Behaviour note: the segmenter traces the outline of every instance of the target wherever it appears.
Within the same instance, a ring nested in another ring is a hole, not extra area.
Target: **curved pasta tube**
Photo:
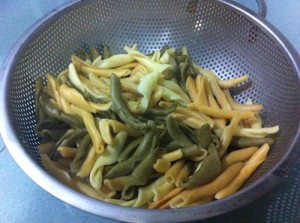
[[[194,173],[190,177],[184,178],[180,181],[180,186],[186,188],[193,188],[193,187],[201,185],[213,180],[219,173],[221,169],[221,165],[219,157],[215,146],[211,143],[208,149],[208,156],[205,157],[201,164],[201,167]]]
[[[104,166],[113,164],[113,163],[117,162],[117,159],[120,152],[124,146],[127,138],[127,133],[125,132],[119,132],[114,138],[114,143],[111,145],[107,145],[107,146],[104,152],[99,156],[92,169],[90,175],[89,179],[91,184],[93,188],[97,189],[101,188],[102,184],[102,174],[104,167]]]
[[[112,191],[105,187],[100,188],[102,189],[97,190],[92,187],[89,185],[81,182],[77,180],[73,180],[73,184],[75,188],[84,194],[85,194],[89,196],[99,200],[103,200],[106,198],[110,198],[114,196],[115,195],[115,191]]]
[[[181,180],[189,176],[190,172],[191,172],[192,164],[189,162],[185,163],[184,165],[180,171],[175,181],[175,185],[176,187],[180,187],[180,184]]]
[[[160,177],[151,184],[147,186],[143,187],[140,187],[138,191],[138,196],[135,203],[134,203],[133,207],[139,207],[139,208],[147,206],[147,204],[151,203],[153,200],[154,194],[153,190],[156,188],[161,187],[165,182],[165,181],[164,177]]]
[[[113,137],[111,133],[109,122],[109,119],[101,119],[99,122],[99,129],[104,142],[109,145],[113,143]]]
[[[197,92],[196,83],[194,79],[190,76],[188,76],[186,80],[186,88],[188,92],[189,96],[193,102],[195,102],[197,97]]]
[[[191,103],[186,106],[189,108],[195,110],[197,110],[206,114],[209,116],[216,118],[221,118],[230,119],[234,118],[237,114],[239,114],[241,119],[249,119],[253,117],[254,117],[254,112],[248,111],[227,110],[216,108],[209,107],[204,105],[201,105],[197,103]]]
[[[162,197],[161,199],[154,202],[147,208],[152,209],[159,209],[157,208],[161,209],[164,208],[167,202],[171,199],[175,197],[179,194],[185,189],[183,188],[177,187]],[[168,203],[167,206],[169,205]]]
[[[243,75],[241,76],[233,79],[225,80],[219,80],[218,83],[221,88],[229,88],[237,86],[237,85],[242,83],[243,82],[247,81],[249,79],[249,75]]]
[[[171,184],[174,184],[178,176],[178,175],[184,164],[184,160],[181,159],[181,160],[176,161],[168,170],[165,174],[164,176],[165,180]]]
[[[58,107],[61,108],[60,95],[59,91],[60,85],[57,80],[57,79],[53,77],[54,76],[50,74],[49,72],[46,76],[47,79],[50,87],[54,96],[54,97],[56,100]]]
[[[153,166],[154,169],[159,173],[165,173],[171,166],[171,162],[169,160],[165,159],[157,159],[156,163]]]
[[[143,135],[143,131],[142,131],[129,127],[118,121],[113,119],[109,119],[109,122],[110,126],[112,129],[114,133],[118,133],[122,131],[123,131],[127,132],[128,136],[137,137]]]
[[[73,63],[70,63],[68,67],[68,76],[73,85],[81,92],[85,92],[85,90],[83,85],[78,75],[75,67]]]
[[[231,106],[227,100],[224,93],[220,87],[218,81],[219,81],[218,78],[211,70],[207,69],[203,69],[202,68],[201,73],[208,78],[210,86],[215,97],[220,105],[221,108],[225,110],[230,110],[232,109]]]
[[[195,101],[200,104],[207,105],[208,105],[207,94],[206,96],[205,85],[205,78],[207,77],[202,77],[204,76],[198,74],[195,81],[196,83],[197,93]]]
[[[68,172],[65,171],[57,167],[53,161],[51,160],[50,159],[46,154],[42,154],[41,156],[41,160],[43,165],[47,171],[48,172],[53,176],[63,183],[72,187],[72,180]]]
[[[117,55],[112,55],[112,56],[106,59],[100,61],[97,65],[98,67],[102,68],[111,69],[109,68],[114,68],[125,65],[134,61],[135,60],[133,56],[128,54],[115,54]]]
[[[148,179],[148,178],[152,172],[153,166],[157,158],[158,154],[158,149],[156,148],[150,152],[145,158],[145,159],[140,162],[135,168],[132,173],[130,177],[129,183],[125,186],[122,192],[122,198],[126,199],[126,200],[132,198],[135,186],[141,186],[145,185]]]
[[[78,107],[89,112],[95,113],[96,111],[96,109],[87,102],[82,95],[76,89],[68,87],[66,84],[62,84],[59,88],[59,91],[60,93],[64,98],[66,100],[70,103],[73,104]]]
[[[161,185],[161,186],[153,188],[152,190],[154,195],[153,200],[154,201],[160,200],[163,196],[171,191],[175,188],[175,185],[173,183],[165,182]]]
[[[82,178],[89,176],[91,170],[93,166],[96,161],[97,157],[97,153],[95,151],[93,146],[92,146],[85,160],[84,160],[82,165],[79,170],[76,174],[78,176]]]
[[[128,76],[130,73],[130,69],[117,69],[101,68],[85,62],[86,61],[83,61],[78,57],[74,55],[72,55],[71,58],[72,62],[74,65],[76,69],[76,70],[81,71],[85,73],[93,73],[100,76],[105,77],[109,77],[113,74],[117,75],[119,77]]]
[[[182,207],[187,206],[194,203],[194,201],[201,199],[208,196],[213,195],[219,191],[227,186],[238,174],[244,165],[242,162],[241,162],[233,164],[229,167],[223,172],[215,179],[211,182],[207,184],[190,189],[182,191],[181,193],[169,200],[167,206],[170,207],[178,208]]]
[[[237,176],[230,184],[218,192],[215,196],[216,199],[220,199],[228,196],[236,192],[259,166],[263,163],[266,158],[270,147],[268,144],[265,144],[259,148],[250,158],[246,163]]]
[[[148,74],[142,78],[140,83],[137,88],[139,93],[140,92],[143,96],[143,97],[139,105],[141,112],[145,112],[147,110],[151,96],[152,93],[155,88],[156,85],[160,74],[157,72],[155,71]]]
[[[237,128],[241,118],[239,114],[238,114],[231,120],[230,124],[223,129],[220,139],[221,144],[221,148],[218,152],[220,157],[221,157],[226,153],[227,149],[229,146],[234,134],[235,129]]]
[[[128,47],[124,47],[125,51],[127,51],[127,53],[133,56],[135,60],[136,60],[147,68],[149,72],[154,71],[156,71],[160,73],[162,73],[166,70],[171,68],[171,65],[167,64],[163,64],[157,63],[151,60],[151,58],[149,58],[143,54],[138,51]]]
[[[127,176],[123,176],[112,179],[104,179],[103,181],[104,185],[105,185],[110,189],[116,191],[122,191],[126,184],[128,184],[130,176],[129,175]]]
[[[254,146],[250,147],[248,147],[236,150],[229,153],[225,156],[222,159],[221,164],[223,170],[234,163],[238,162],[245,161],[251,157],[259,148],[260,147]]]
[[[101,136],[95,125],[94,119],[92,114],[74,105],[71,105],[71,108],[74,113],[78,115],[82,118],[88,132],[92,140],[93,144],[95,150],[98,154],[103,153],[104,149],[104,144]]]

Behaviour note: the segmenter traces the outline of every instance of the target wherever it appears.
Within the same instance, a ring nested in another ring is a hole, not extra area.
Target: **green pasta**
[[[49,156],[52,160],[56,160],[60,158],[60,154],[57,150],[58,147],[64,147],[62,146],[72,147],[76,147],[76,143],[80,140],[81,140],[83,136],[87,134],[87,130],[85,128],[83,129],[78,129],[67,131],[57,142],[52,150],[49,154]]]
[[[151,130],[147,132],[143,138],[143,139],[137,148],[134,154],[126,160],[120,162],[115,165],[106,173],[104,177],[107,179],[110,179],[123,176],[131,173],[138,164],[140,162],[143,160],[151,148],[154,141],[157,136],[155,130]]]
[[[105,44],[103,47],[103,58],[105,59],[109,59],[107,58],[111,57],[112,54],[111,53],[109,47]]]
[[[70,165],[70,170],[74,173],[76,173],[79,169],[83,162],[90,148],[90,145],[92,141],[90,135],[88,134],[86,134],[82,139],[79,144],[79,146],[76,152],[76,154]]]
[[[141,130],[148,129],[151,127],[152,120],[151,122],[150,119],[148,123],[143,123],[141,122],[133,116],[127,106],[122,97],[121,90],[122,89],[120,80],[119,79],[116,75],[112,74],[111,77],[111,88],[110,86],[111,92],[111,96],[113,104],[114,109],[122,121],[129,125],[130,127]]]
[[[39,100],[40,108],[43,109],[44,113],[48,116],[53,118],[67,123],[72,127],[84,127],[83,121],[78,116],[65,113],[65,112],[59,110],[56,105],[51,101],[49,96],[42,92],[39,98]]]
[[[112,145],[108,145],[104,153],[99,156],[92,169],[90,175],[90,182],[94,188],[98,189],[101,188],[102,182],[102,177],[103,167],[109,165],[111,165],[117,162],[118,157],[124,146],[127,139],[127,133],[122,131],[117,134],[114,138],[113,143]]]
[[[211,143],[208,149],[208,155],[202,162],[199,170],[198,170],[191,176],[187,178],[182,179],[179,185],[185,188],[192,188],[209,182],[215,178],[219,173],[221,169],[221,164],[215,145]]]
[[[175,141],[181,146],[185,146],[192,145],[192,143],[189,138],[185,135],[176,122],[173,118],[172,115],[168,115],[166,119],[166,124],[169,134],[172,138]]]
[[[36,133],[41,143],[40,150],[43,155],[44,166],[50,173],[86,195],[99,199],[116,204],[130,207],[147,208],[160,208],[171,207],[167,201],[182,192],[209,184],[219,177],[222,170],[220,153],[224,150],[225,155],[236,149],[252,146],[260,146],[266,143],[271,145],[276,141],[268,135],[278,132],[279,126],[263,128],[259,113],[248,112],[253,119],[236,119],[236,125],[232,125],[230,137],[224,138],[227,128],[226,123],[231,123],[232,115],[221,118],[223,113],[237,114],[240,112],[234,109],[225,111],[219,103],[223,102],[212,88],[219,88],[218,93],[223,94],[222,88],[213,72],[194,63],[186,47],[175,49],[165,44],[161,49],[147,54],[141,53],[136,45],[124,47],[125,54],[112,54],[108,46],[104,44],[102,48],[90,47],[89,51],[79,50],[72,55],[69,66],[57,75],[47,74],[47,83],[43,84],[43,79],[39,77],[35,80],[34,99],[37,120]],[[211,114],[199,109],[203,105],[211,110],[217,110],[217,118]],[[207,81],[202,71],[208,72],[214,83],[200,81]],[[259,121],[259,125],[252,124]]]
[[[150,152],[136,167],[133,171],[131,175],[128,183],[124,188],[122,192],[122,198],[126,200],[132,199],[134,195],[134,188],[137,186],[144,186],[147,182],[147,181],[153,170],[152,165],[153,167],[153,165],[157,159],[158,153],[158,148],[156,148]]]
[[[269,137],[264,138],[240,137],[234,137],[231,142],[230,145],[233,147],[243,148],[253,146],[261,146],[266,143],[270,145],[273,145],[275,141],[273,138],[267,138]]]
[[[121,162],[129,158],[131,154],[142,141],[143,139],[143,137],[141,137],[136,139],[135,139],[126,146],[123,151],[119,154],[118,158],[118,162]]]

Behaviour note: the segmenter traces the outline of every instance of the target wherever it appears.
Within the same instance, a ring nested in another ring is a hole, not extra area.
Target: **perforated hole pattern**
[[[25,149],[39,163],[39,156],[36,150],[38,143],[35,133],[34,98],[33,91],[35,77],[43,76],[48,72],[56,74],[67,66],[70,61],[70,56],[76,49],[95,45],[100,46],[105,43],[109,45],[113,53],[123,53],[123,46],[138,43],[141,51],[147,53],[161,48],[165,43],[173,47],[187,46],[195,62],[216,72],[221,79],[233,78],[243,74],[250,74],[251,88],[240,94],[236,95],[236,99],[241,102],[250,97],[255,101],[265,105],[262,115],[265,122],[265,126],[280,125],[280,132],[277,138],[277,142],[270,152],[268,159],[254,175],[249,182],[253,182],[264,175],[277,164],[290,147],[290,142],[294,139],[299,123],[299,79],[283,50],[274,40],[249,20],[221,4],[211,1],[174,1],[118,0],[114,1],[105,0],[101,1],[86,1],[78,4],[70,10],[56,17],[52,23],[44,25],[39,32],[32,36],[21,52],[11,75],[9,100],[12,119],[15,125],[15,132],[23,143]]]

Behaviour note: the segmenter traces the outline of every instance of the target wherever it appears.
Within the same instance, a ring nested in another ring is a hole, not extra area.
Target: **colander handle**
[[[259,9],[257,13],[259,15],[264,18],[265,18],[267,13],[267,9],[266,2],[263,0],[256,0],[258,4]]]
[[[258,12],[255,13],[261,17],[265,18],[267,13],[267,6],[265,0],[256,0],[256,1],[258,5]],[[239,4],[244,4],[240,2],[242,1],[240,1],[235,0],[235,1],[241,3]]]

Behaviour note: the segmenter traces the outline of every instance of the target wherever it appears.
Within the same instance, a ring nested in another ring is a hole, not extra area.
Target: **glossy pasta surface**
[[[69,66],[59,74],[46,74],[47,82],[44,86],[42,78],[36,78],[35,99],[37,123],[36,131],[41,141],[39,148],[43,164],[49,173],[71,187],[91,197],[120,205],[141,208],[177,208],[202,204],[226,197],[236,192],[267,157],[268,152],[274,140],[270,135],[279,132],[279,126],[263,127],[259,112],[263,109],[263,105],[252,103],[251,98],[244,104],[237,103],[229,89],[248,81],[249,76],[242,74],[238,78],[230,80],[221,80],[210,70],[199,66],[193,62],[187,48],[176,49],[166,46],[159,50],[147,55],[139,51],[137,45],[131,47],[125,46],[123,53],[112,55],[106,45],[102,50],[92,47],[88,52],[80,50],[72,55]]]

